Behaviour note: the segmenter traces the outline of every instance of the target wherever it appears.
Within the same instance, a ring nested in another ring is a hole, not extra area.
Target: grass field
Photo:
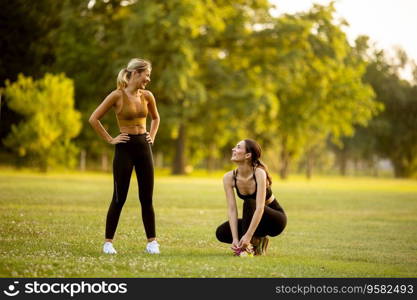
[[[300,177],[284,182],[274,180],[273,191],[288,214],[288,226],[281,236],[271,239],[268,256],[249,258],[233,257],[228,245],[217,242],[214,235],[215,228],[226,219],[226,204],[221,183],[221,175],[208,177],[179,177],[157,176],[154,199],[157,221],[157,231],[162,253],[158,256],[144,254],[145,238],[137,195],[136,179],[133,178],[127,201],[122,214],[115,240],[115,246],[119,253],[113,257],[101,253],[105,218],[112,191],[112,178],[110,174],[51,174],[21,173],[0,169],[0,277],[417,277],[417,181],[361,178],[316,178],[309,182]]]

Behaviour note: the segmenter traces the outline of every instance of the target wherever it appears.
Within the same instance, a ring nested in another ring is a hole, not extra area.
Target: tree
[[[2,56],[0,60],[0,87],[4,86],[5,80],[15,81],[19,73],[38,78],[42,77],[44,73],[55,62],[55,45],[53,39],[50,35],[51,30],[60,25],[59,14],[61,7],[61,1],[40,0],[36,1],[18,0],[12,1],[2,1],[0,13],[0,47]],[[13,124],[21,120],[20,116],[11,110],[2,99],[0,106],[1,115],[0,140],[4,139],[10,131]]]
[[[105,97],[109,93],[116,88],[116,77],[121,68],[125,67],[129,59],[138,55],[124,57],[121,52],[121,46],[125,42],[122,34],[125,20],[130,16],[130,6],[124,6],[122,0],[97,1],[79,0],[64,0],[59,16],[61,25],[51,33],[55,41],[56,49],[56,60],[52,69],[56,72],[62,72],[74,80],[75,90],[75,108],[81,112],[82,124],[88,124],[87,120],[93,111]],[[89,126],[85,126],[75,141],[81,147],[86,156],[95,160],[100,159],[106,163],[113,147],[103,142]],[[104,126],[109,130],[110,134],[114,134],[118,132],[114,116],[108,113],[102,121]]]
[[[310,152],[316,147],[320,145],[330,136],[336,142],[343,136],[353,134],[355,124],[365,125],[367,121],[381,109],[380,104],[374,101],[374,95],[371,87],[362,82],[362,78],[366,65],[348,44],[346,36],[341,28],[342,24],[336,24],[333,18],[334,8],[332,3],[327,7],[316,5],[307,13],[285,16],[279,19],[276,25],[277,37],[276,47],[281,50],[276,64],[279,87],[277,94],[280,101],[280,109],[278,117],[279,127],[277,133],[281,142],[281,150],[280,157],[282,164],[280,172],[281,178],[286,178],[290,162],[298,157],[304,152]]]
[[[223,7],[220,11],[228,11],[223,15],[224,30],[218,31],[210,30],[209,34],[201,36],[198,42],[199,50],[197,56],[200,70],[200,80],[203,84],[206,91],[206,101],[199,106],[199,111],[192,120],[193,124],[200,124],[198,129],[193,125],[193,131],[190,135],[195,143],[195,148],[200,150],[205,158],[207,168],[213,169],[215,160],[222,161],[224,156],[230,154],[232,146],[238,141],[246,137],[255,138],[265,146],[268,139],[264,136],[268,136],[273,124],[270,120],[275,116],[279,108],[274,91],[274,86],[270,77],[264,76],[262,61],[264,53],[258,50],[263,47],[263,42],[268,39],[267,35],[258,30],[257,26],[270,22],[271,17],[268,12],[269,4],[265,1],[240,1],[239,5]]]
[[[1,23],[0,30],[0,46],[2,50],[2,58],[0,61],[0,81],[3,86],[6,79],[13,81],[17,79],[18,73],[28,74],[36,78],[42,76],[44,71],[53,64],[55,58],[54,51],[54,43],[50,36],[51,30],[60,24],[58,15],[61,8],[61,1],[54,1],[42,0],[36,1],[16,0],[14,1],[2,1],[1,5],[0,16]]]
[[[222,34],[238,41],[231,28],[235,25],[236,30],[245,31],[246,27],[240,28],[236,25],[247,25],[245,19],[239,24],[235,22],[239,19],[252,17],[249,11],[258,7],[267,7],[267,1],[237,1],[233,4],[227,1],[212,1],[177,0],[173,1],[146,1],[132,5],[132,15],[125,29],[125,56],[129,56],[133,53],[150,59],[153,64],[153,76],[157,79],[151,87],[156,94],[161,112],[161,118],[166,126],[172,129],[170,134],[174,141],[168,144],[167,151],[174,148],[172,170],[173,174],[180,174],[185,172],[186,158],[190,152],[196,139],[190,139],[190,134],[194,137],[197,132],[204,132],[205,123],[200,119],[203,114],[207,115],[207,109],[213,104],[209,100],[209,93],[211,101],[216,93],[213,88],[216,80],[207,81],[209,74],[204,67],[208,65],[213,66],[221,66],[227,68],[218,56],[222,50],[229,50],[230,42],[224,49]],[[235,80],[229,94],[237,91],[242,85],[238,86]],[[216,114],[215,109],[210,109],[210,113]],[[212,140],[206,139],[211,148]],[[198,143],[203,139],[197,138]]]
[[[20,157],[24,157],[28,159],[33,159],[42,171],[47,171],[49,167],[61,164],[65,164],[72,167],[76,161],[75,157],[77,149],[70,139],[75,138],[80,131],[81,127],[80,118],[80,113],[74,110],[73,87],[73,81],[62,75],[57,75],[47,74],[39,80],[34,80],[30,77],[19,75],[17,81],[13,83],[6,81],[6,86],[4,92],[8,100],[8,105],[10,108],[23,116],[23,120],[18,124],[12,126],[11,132],[4,141],[4,144],[17,152]]]
[[[374,89],[378,100],[384,104],[385,108],[384,112],[372,121],[369,129],[371,135],[375,136],[376,142],[376,152],[380,157],[389,158],[393,165],[395,177],[411,177],[417,175],[417,85],[409,82],[400,78],[399,71],[409,62],[408,59],[403,51],[398,52],[396,58],[398,62],[392,61],[390,62],[383,51],[375,51],[373,61],[369,66],[365,75],[365,79]]]

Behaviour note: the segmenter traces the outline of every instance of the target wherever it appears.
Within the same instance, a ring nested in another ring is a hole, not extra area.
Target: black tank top
[[[237,175],[237,169],[233,171],[234,184],[238,197],[244,200],[255,199],[256,199],[257,189],[257,183],[255,173],[255,168],[254,170],[253,177],[255,181],[255,192],[252,194],[245,195],[240,193],[239,189],[238,189],[236,181]],[[270,186],[267,186],[266,189],[266,199],[264,200],[268,200],[272,195],[272,191]]]

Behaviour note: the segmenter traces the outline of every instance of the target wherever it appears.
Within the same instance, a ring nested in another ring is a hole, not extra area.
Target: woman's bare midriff
[[[146,118],[138,118],[126,120],[127,119],[119,119],[118,117],[118,122],[119,128],[121,133],[136,134],[142,134],[146,132]]]
[[[146,132],[146,128],[140,125],[135,125],[137,126],[122,126],[120,127],[120,131],[121,133],[134,134],[144,134]]]

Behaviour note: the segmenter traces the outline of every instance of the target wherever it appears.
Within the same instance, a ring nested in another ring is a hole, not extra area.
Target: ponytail
[[[117,89],[122,89],[127,87],[128,81],[130,77],[130,72],[125,68],[118,73],[117,80]]]
[[[269,173],[267,165],[262,162],[261,160],[257,159],[255,163],[254,164],[254,168],[258,167],[264,170],[266,174],[269,187],[271,184],[272,186],[272,179]]]

